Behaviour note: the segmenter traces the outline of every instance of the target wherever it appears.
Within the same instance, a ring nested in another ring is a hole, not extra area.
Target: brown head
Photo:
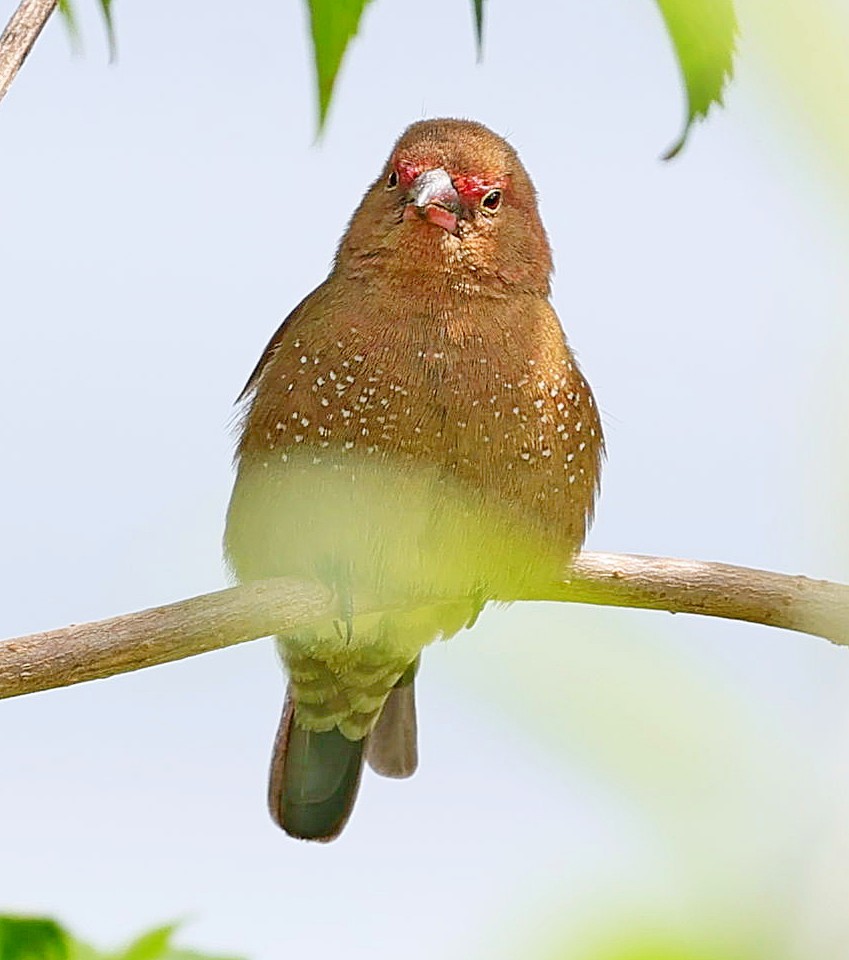
[[[437,119],[414,123],[400,136],[380,176],[371,186],[352,219],[337,256],[336,272],[355,275],[376,271],[446,277],[478,287],[524,290],[547,298],[552,265],[549,245],[539,215],[534,187],[514,149],[505,140],[481,124],[467,120]]]

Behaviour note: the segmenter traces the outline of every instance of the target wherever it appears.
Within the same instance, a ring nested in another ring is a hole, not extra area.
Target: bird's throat
[[[404,219],[419,222],[423,222],[440,228],[448,233],[456,235],[458,230],[458,220],[457,215],[445,208],[436,204],[429,204],[421,209],[411,204],[404,209]]]

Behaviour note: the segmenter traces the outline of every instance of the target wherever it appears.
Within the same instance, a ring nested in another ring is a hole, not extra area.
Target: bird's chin
[[[427,223],[436,226],[453,235],[458,235],[458,216],[444,207],[432,203],[421,209],[411,204],[405,207],[403,219]]]

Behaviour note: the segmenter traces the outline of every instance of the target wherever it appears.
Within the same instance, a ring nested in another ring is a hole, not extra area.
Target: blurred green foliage
[[[683,147],[693,123],[705,117],[713,104],[722,105],[723,91],[733,72],[733,60],[737,30],[737,20],[732,0],[657,0],[675,49],[683,77],[688,99],[687,114],[684,128],[678,140],[665,154],[665,160],[674,157]]]
[[[55,921],[40,918],[0,917],[0,960],[66,960],[72,956],[71,945],[64,931]]]
[[[682,73],[687,99],[686,118],[682,133],[663,158],[670,159],[680,152],[694,123],[705,118],[713,104],[721,105],[725,88],[732,75],[737,23],[733,0],[657,0]],[[324,128],[341,66],[351,40],[357,35],[364,11],[370,0],[306,0],[309,16],[315,68],[319,133]],[[484,23],[484,0],[471,0],[478,56],[482,56]],[[105,20],[111,59],[115,57],[115,34],[112,13],[112,0],[98,0]],[[72,0],[58,0],[58,7],[65,19],[72,37],[78,36]]]
[[[112,13],[112,0],[98,0],[104,20],[109,48],[110,60],[114,60],[116,56],[116,38]],[[76,42],[80,38],[72,0],[57,0],[57,6],[67,25],[72,41]]]
[[[145,933],[127,947],[115,952],[104,953],[76,940],[54,920],[46,918],[11,916],[0,916],[0,960],[226,960],[222,958],[172,947],[172,941],[177,925],[164,926]]]
[[[308,0],[316,77],[318,101],[319,129],[323,127],[326,119],[339,69],[349,43],[357,33],[363,11],[369,0]]]
[[[647,937],[638,935],[626,943],[621,940],[592,950],[585,956],[585,960],[763,960],[760,952],[756,955],[746,950],[742,953],[737,949],[726,949],[717,945],[710,945],[704,942],[683,942],[665,937]],[[564,954],[551,954],[550,960],[563,960]]]

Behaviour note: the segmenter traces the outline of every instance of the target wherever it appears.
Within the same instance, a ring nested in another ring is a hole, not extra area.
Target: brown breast
[[[366,295],[356,313],[335,301],[332,284],[326,283],[307,299],[278,331],[257,371],[254,393],[239,451],[244,460],[286,460],[292,451],[310,450],[314,464],[350,452],[432,465],[533,519],[573,551],[582,544],[597,492],[603,443],[596,405],[549,304],[538,298],[517,299],[508,311],[506,304],[489,304],[485,328],[474,312],[461,305],[449,313],[408,297],[394,316],[370,311]]]

